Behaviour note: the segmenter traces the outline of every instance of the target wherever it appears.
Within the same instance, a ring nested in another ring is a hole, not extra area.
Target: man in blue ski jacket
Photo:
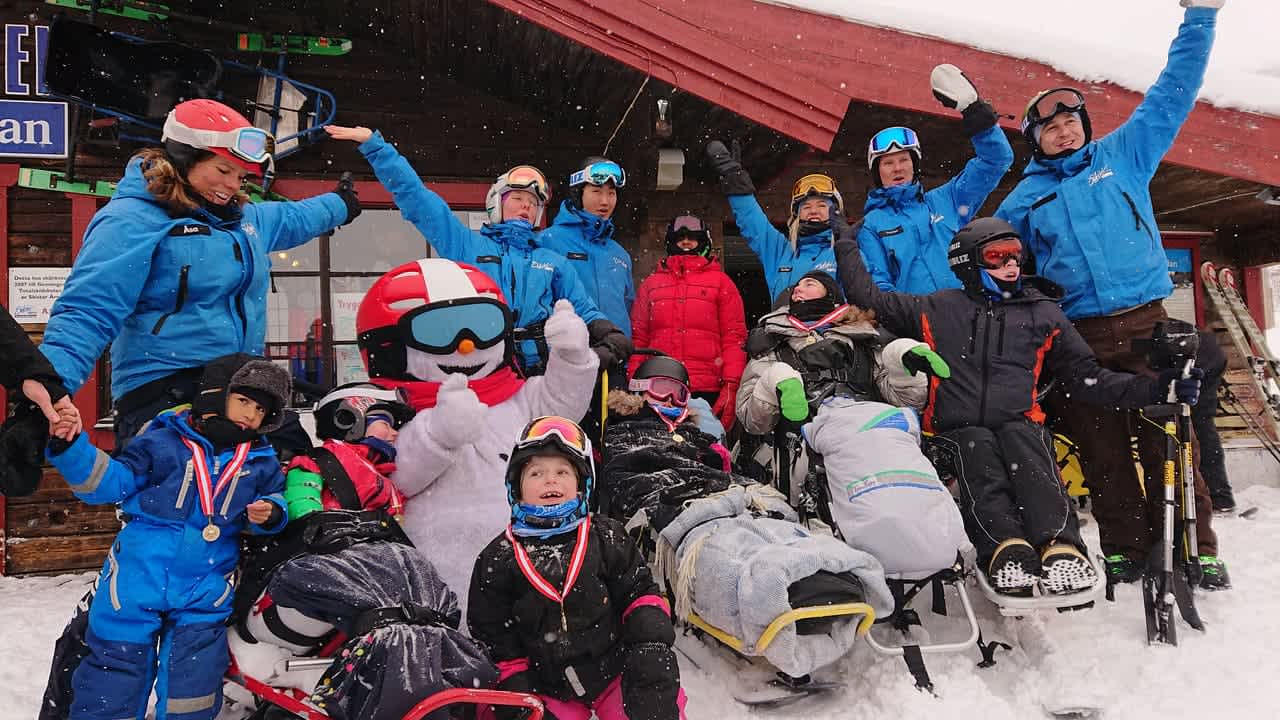
[[[455,216],[444,200],[425,186],[410,164],[378,132],[362,127],[326,126],[326,130],[334,139],[355,141],[381,183],[390,191],[404,218],[413,224],[441,257],[473,265],[491,277],[504,292],[517,330],[526,336],[516,350],[526,375],[542,374],[547,356],[542,328],[558,299],[568,299],[577,313],[588,325],[593,350],[600,356],[602,366],[625,360],[631,349],[626,335],[603,315],[561,255],[536,245],[533,228],[540,222],[549,197],[547,181],[540,171],[528,165],[518,166],[499,176],[487,194],[486,205],[489,221],[480,231],[473,231]]]
[[[1131,116],[1107,136],[1094,140],[1083,94],[1074,88],[1047,89],[1032,99],[1023,115],[1022,130],[1034,153],[1019,182],[995,213],[1010,223],[1035,255],[1037,273],[1061,286],[1065,293],[1060,305],[1106,368],[1152,375],[1144,353],[1134,348],[1131,340],[1151,337],[1154,325],[1167,317],[1162,301],[1173,291],[1148,185],[1191,110],[1203,79],[1213,41],[1217,13],[1225,0],[1180,0],[1186,14],[1169,51],[1167,65]],[[1161,535],[1160,492],[1151,486],[1144,497],[1130,454],[1129,436],[1136,431],[1145,478],[1161,478],[1164,436],[1127,412],[1067,400],[1060,411],[1060,419],[1079,448],[1111,581],[1130,582],[1140,578],[1150,550]],[[1203,586],[1212,589],[1229,587],[1225,564],[1217,557],[1217,539],[1211,527],[1212,505],[1198,468],[1195,473],[1197,530]]]
[[[563,202],[550,227],[539,232],[536,237],[537,245],[554,251],[565,257],[589,295],[606,318],[630,337],[631,333],[630,309],[635,297],[631,255],[614,239],[615,226],[611,219],[617,206],[619,194],[626,182],[625,171],[617,163],[598,156],[592,156],[585,159],[569,178],[570,197]]]
[[[721,141],[713,140],[706,146],[706,154],[721,180],[721,189],[727,196],[737,225],[749,247],[758,257],[763,267],[771,302],[775,302],[808,272],[819,270],[835,277],[836,267],[829,220],[831,212],[844,212],[841,195],[830,177],[822,174],[810,174],[799,179],[793,186],[787,235],[780,232],[768,219],[755,196],[756,191],[750,177],[740,162],[740,149],[735,141],[732,153]]]
[[[922,295],[961,286],[948,263],[948,247],[959,228],[971,221],[1014,161],[1013,151],[1002,130],[997,125],[997,114],[990,104],[980,99],[976,86],[955,65],[944,64],[935,67],[930,77],[934,94],[944,106],[962,112],[963,127],[977,153],[956,177],[926,193],[920,180],[921,146],[916,132],[906,127],[889,127],[875,134],[868,144],[867,163],[875,187],[868,194],[858,241],[867,269],[881,290]]]
[[[276,534],[288,523],[283,477],[276,453],[260,434],[280,426],[291,380],[284,369],[260,357],[236,353],[208,363],[200,382],[198,396],[190,410],[162,412],[115,460],[93,446],[83,432],[70,442],[53,440],[47,454],[79,499],[92,504],[118,503],[127,522],[114,541],[96,583],[97,596],[88,612],[87,655],[74,672],[71,717],[98,720],[144,716],[154,681],[158,717],[210,720],[219,714],[223,677],[229,662],[225,622],[232,610],[241,531]]]

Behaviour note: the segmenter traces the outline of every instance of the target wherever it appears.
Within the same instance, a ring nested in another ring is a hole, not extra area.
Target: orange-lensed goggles
[[[1004,238],[995,240],[984,245],[980,249],[980,260],[984,267],[995,269],[1003,267],[1011,259],[1021,263],[1022,251],[1022,242],[1017,238]]]
[[[508,188],[516,190],[525,190],[535,194],[541,202],[545,203],[549,197],[547,181],[541,171],[531,166],[518,166],[513,168],[506,173],[506,183]]]
[[[567,418],[556,416],[544,416],[535,419],[529,423],[516,445],[517,449],[543,443],[552,438],[558,438],[561,446],[586,458],[591,458],[591,446],[588,438],[580,426]]]

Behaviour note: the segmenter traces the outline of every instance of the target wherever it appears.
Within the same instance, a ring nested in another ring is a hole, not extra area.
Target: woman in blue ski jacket
[[[787,235],[780,232],[768,219],[756,198],[754,184],[740,162],[740,149],[735,140],[732,153],[721,141],[713,140],[706,146],[706,154],[721,179],[721,189],[727,196],[738,227],[748,245],[761,261],[772,302],[776,302],[809,271],[819,270],[835,277],[836,265],[829,220],[831,212],[844,213],[842,198],[831,177],[821,174],[810,174],[799,179],[793,186]]]
[[[1014,154],[1002,130],[997,125],[997,115],[990,104],[981,100],[973,83],[954,65],[945,64],[935,67],[930,77],[934,94],[945,107],[956,109],[962,113],[964,129],[977,153],[958,175],[939,187],[926,192],[920,179],[921,145],[915,132],[905,127],[889,127],[874,135],[868,146],[867,163],[875,187],[868,194],[858,241],[867,269],[881,290],[923,295],[961,286],[948,263],[948,247],[959,228],[973,219],[1014,160]]]
[[[541,172],[528,165],[517,166],[497,178],[485,198],[489,222],[476,232],[459,220],[441,197],[427,188],[412,167],[380,133],[363,127],[326,126],[331,137],[359,143],[359,150],[369,162],[377,178],[392,195],[403,216],[418,229],[442,258],[473,265],[490,276],[503,290],[517,329],[528,337],[518,345],[517,356],[526,375],[541,375],[547,355],[542,329],[558,299],[568,299],[579,316],[588,324],[592,346],[605,367],[630,356],[631,346],[626,336],[601,313],[563,257],[536,244],[533,227],[540,222],[549,196],[547,183]]]
[[[169,114],[164,127],[164,148],[147,149],[131,159],[112,199],[93,217],[62,293],[54,305],[40,348],[73,393],[85,382],[106,346],[111,343],[111,394],[115,403],[117,447],[122,447],[144,423],[161,410],[191,400],[203,364],[233,351],[264,354],[270,267],[269,253],[290,249],[351,220],[359,211],[358,199],[348,189],[296,202],[249,203],[241,188],[246,175],[270,172],[272,138],[229,107],[204,99],[182,102]]]
[[[1102,138],[1094,139],[1083,93],[1071,87],[1053,88],[1034,96],[1023,114],[1022,131],[1034,151],[1021,180],[995,212],[1011,224],[1033,253],[1037,273],[1063,288],[1062,310],[1108,369],[1150,374],[1146,354],[1136,349],[1132,339],[1151,337],[1156,324],[1168,318],[1162,302],[1173,288],[1148,185],[1192,110],[1208,64],[1218,13],[1225,0],[1181,0],[1185,16],[1171,45],[1166,66],[1127,120]],[[1160,535],[1160,492],[1143,493],[1132,459],[1129,441],[1131,427],[1137,429],[1139,454],[1147,478],[1160,478],[1165,436],[1125,411],[1093,407],[1067,398],[1058,411],[1062,427],[1077,443],[1106,560],[1109,581],[1134,582],[1142,576],[1148,552]],[[1229,588],[1226,566],[1217,555],[1217,539],[1212,528],[1212,502],[1198,468],[1195,475],[1197,535],[1204,588]],[[1193,444],[1194,466],[1199,468],[1199,443]]]
[[[585,159],[569,178],[570,198],[563,201],[551,226],[536,234],[537,246],[552,250],[566,258],[568,266],[575,271],[585,290],[605,317],[630,338],[631,334],[630,308],[636,296],[630,255],[614,238],[615,226],[611,219],[616,209],[620,190],[626,185],[625,171],[616,163],[600,156],[592,156]]]

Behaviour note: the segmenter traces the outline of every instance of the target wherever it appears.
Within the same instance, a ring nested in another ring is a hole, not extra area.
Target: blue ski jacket
[[[771,302],[808,272],[817,269],[835,276],[836,266],[830,229],[808,236],[798,237],[794,248],[787,235],[777,229],[769,220],[754,195],[730,195],[728,199],[737,225],[749,247],[760,258],[769,290]]]
[[[631,337],[630,308],[636,296],[631,256],[613,237],[615,227],[611,220],[604,219],[582,210],[566,199],[561,205],[552,225],[536,235],[536,244],[566,257],[568,266],[575,271],[584,288],[606,318],[624,332],[627,336]]]
[[[491,277],[503,291],[517,329],[533,326],[550,318],[556,300],[566,298],[572,303],[576,312],[586,323],[605,318],[562,256],[550,250],[537,247],[532,227],[521,221],[487,224],[479,231],[473,231],[456,217],[442,198],[427,188],[407,161],[376,130],[370,139],[359,146],[380,181],[392,195],[403,216],[418,229],[442,258],[473,265]],[[522,343],[519,350],[525,367],[536,365],[540,356],[532,341]]]
[[[1012,225],[1035,255],[1037,273],[1064,288],[1062,306],[1069,319],[1110,315],[1166,297],[1173,291],[1167,263],[1151,201],[1149,183],[1192,108],[1202,82],[1214,36],[1217,9],[1188,7],[1163,72],[1130,117],[1114,131],[1064,158],[1053,160],[1033,158],[1024,171],[1022,179],[995,213]]]
[[[149,579],[167,585],[174,593],[184,593],[210,582],[219,592],[206,599],[230,610],[231,579],[239,557],[239,534],[246,529],[257,534],[274,534],[283,529],[289,517],[283,495],[285,482],[276,453],[264,440],[255,442],[243,467],[220,494],[214,497],[214,522],[221,534],[213,543],[201,537],[208,521],[201,507],[191,465],[192,455],[181,438],[192,440],[204,449],[216,484],[219,472],[233,456],[233,449],[215,454],[209,441],[189,425],[189,411],[163,413],[115,459],[91,444],[84,432],[61,454],[47,454],[77,497],[89,504],[119,503],[126,519],[104,569],[108,588],[99,587],[98,600],[109,601],[118,610],[137,589],[119,582],[122,577]],[[280,507],[279,521],[265,528],[247,522],[246,506],[262,498]],[[129,639],[118,635],[104,635],[114,639]],[[178,600],[171,607],[187,606]]]
[[[111,343],[112,397],[116,398],[141,385],[233,352],[264,355],[270,270],[269,253],[286,250],[302,244],[346,221],[347,209],[339,195],[330,193],[300,201],[247,204],[232,219],[220,219],[201,208],[176,218],[148,192],[142,172],[142,159],[131,160],[113,198],[91,219],[81,251],[47,324],[41,349],[72,392],[84,383],[107,344]]]
[[[865,263],[879,289],[922,295],[945,289],[958,288],[962,285],[948,264],[948,248],[955,233],[977,215],[988,196],[1013,163],[1014,155],[1006,135],[997,125],[970,138],[976,154],[957,175],[941,186],[925,193],[919,181],[891,188],[877,188],[870,191],[864,209],[865,216],[857,241]]]

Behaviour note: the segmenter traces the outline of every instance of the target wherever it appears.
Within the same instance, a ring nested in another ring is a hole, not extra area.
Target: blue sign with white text
[[[67,103],[0,99],[0,157],[28,157],[65,158],[67,150]]]

